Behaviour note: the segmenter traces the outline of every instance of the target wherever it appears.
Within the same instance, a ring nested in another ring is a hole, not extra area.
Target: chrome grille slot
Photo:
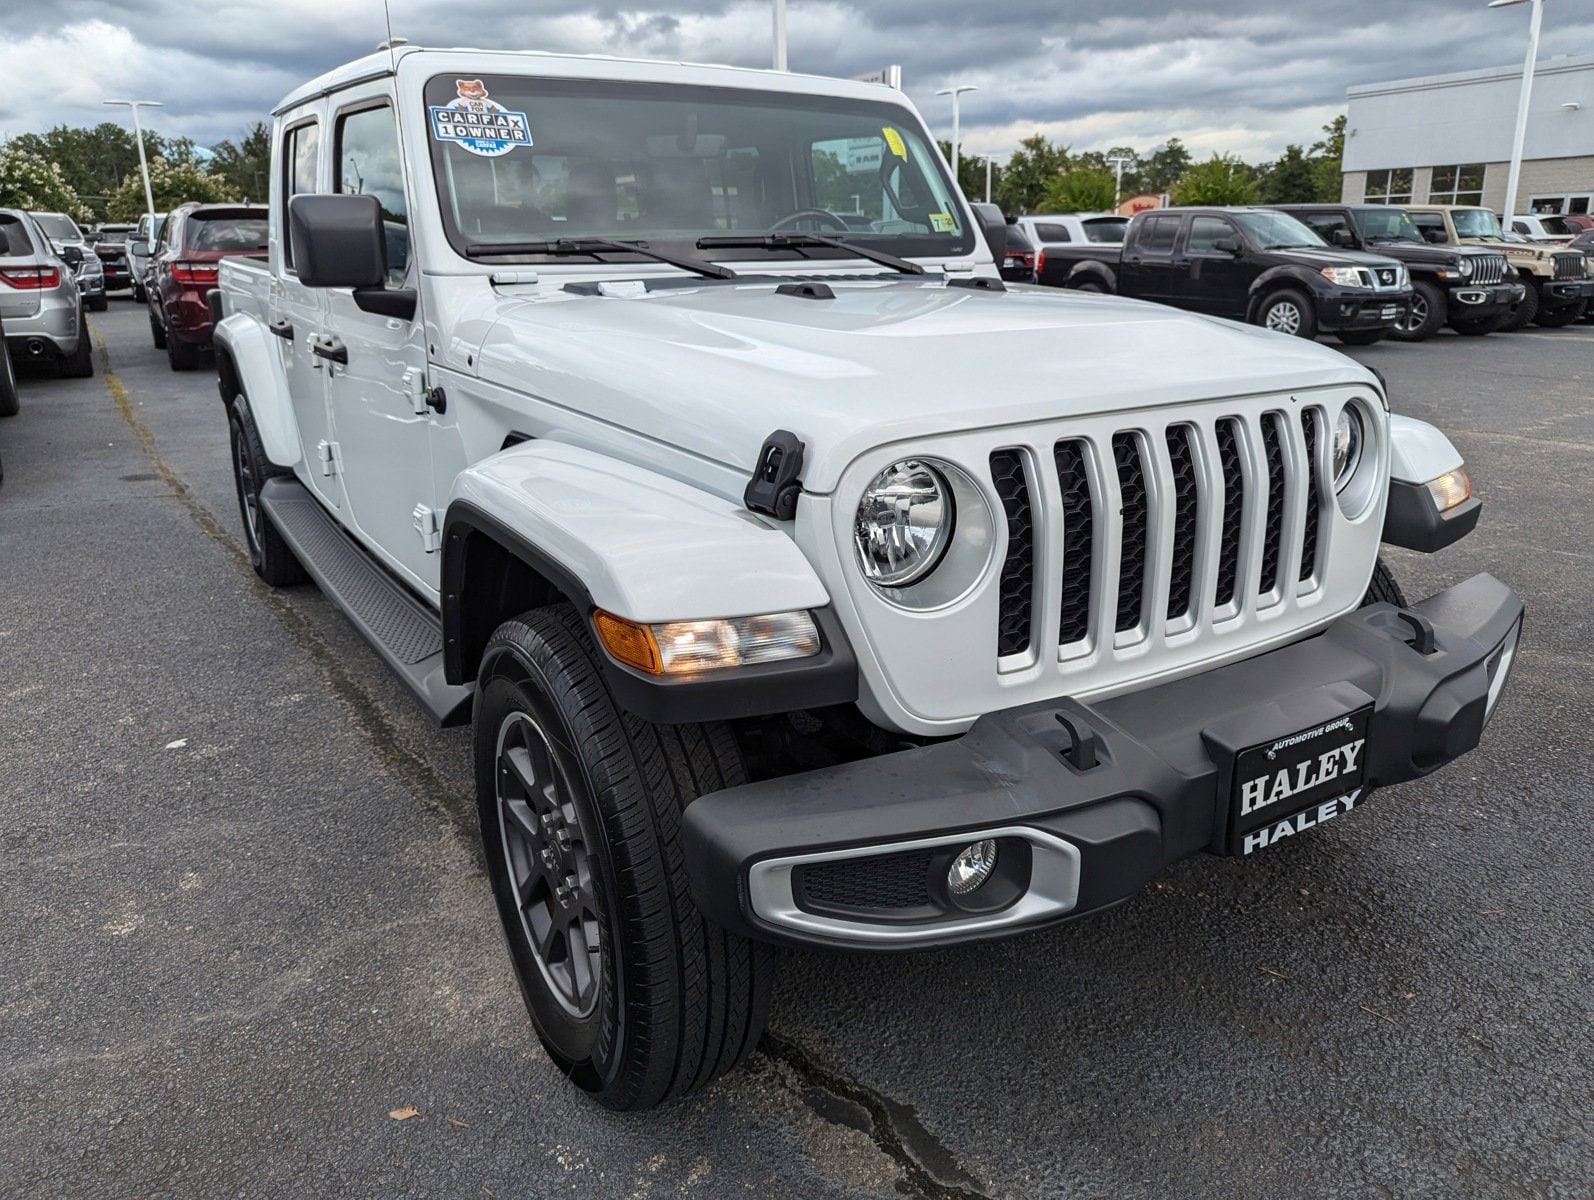
[[[1472,259],[1474,268],[1469,281],[1475,285],[1487,286],[1495,285],[1505,281],[1506,263],[1503,255],[1480,255]]]
[[[990,455],[991,476],[1006,520],[1007,546],[1001,573],[998,632],[998,654],[1005,657],[1025,652],[1031,647],[1034,599],[1034,522],[1024,456],[1019,450],[1001,449]]]
[[[1065,440],[1054,444],[1053,453],[1062,499],[1061,591],[1059,643],[1065,645],[1083,640],[1090,630],[1090,604],[1094,542],[1094,504],[1085,456],[1086,444],[1078,440]]]

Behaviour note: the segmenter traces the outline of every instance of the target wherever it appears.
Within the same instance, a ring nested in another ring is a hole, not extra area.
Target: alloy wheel
[[[241,507],[251,551],[258,551],[259,546],[258,527],[258,497],[250,457],[243,437],[236,431],[233,438],[235,466]]]
[[[579,1020],[595,1010],[602,973],[601,930],[590,851],[573,799],[570,783],[541,727],[525,712],[512,712],[501,724],[497,744],[496,796],[502,848],[526,943],[550,993],[565,1011]]]
[[[1295,302],[1284,300],[1275,303],[1268,308],[1265,317],[1265,328],[1274,331],[1294,336],[1299,334],[1302,324],[1302,314]]]
[[[1396,320],[1396,328],[1403,333],[1413,333],[1423,327],[1429,317],[1429,308],[1426,300],[1421,293],[1417,291],[1412,297],[1405,316]]]

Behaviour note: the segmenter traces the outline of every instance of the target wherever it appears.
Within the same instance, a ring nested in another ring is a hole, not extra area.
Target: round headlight
[[[923,579],[935,568],[949,543],[954,519],[954,503],[948,482],[937,470],[918,459],[895,462],[875,477],[861,499],[855,522],[855,541],[863,573],[873,583],[887,587],[903,587]]]
[[[1361,457],[1364,441],[1364,431],[1361,417],[1353,405],[1348,405],[1340,411],[1336,424],[1333,442],[1333,477],[1336,491],[1342,490],[1354,474]]]
[[[1470,275],[1474,269],[1474,264],[1470,257],[1463,257],[1459,260],[1458,267],[1459,273],[1463,275]]]

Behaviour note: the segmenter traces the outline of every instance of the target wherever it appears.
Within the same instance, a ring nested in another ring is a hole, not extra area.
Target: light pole
[[[1531,0],[1532,10],[1528,48],[1523,73],[1504,210],[1505,225],[1509,228],[1511,218],[1517,214],[1516,204],[1535,67],[1543,13],[1543,0]],[[1494,8],[1511,6],[1530,0],[1491,0],[1487,7]]]
[[[127,105],[131,110],[146,201],[146,209],[149,219],[149,230],[147,236],[152,240],[155,236],[155,220],[153,198],[147,160],[139,116],[139,107],[163,107],[162,101],[114,99],[102,101],[107,105]]]
[[[939,96],[951,95],[952,99],[953,127],[952,150],[952,169],[955,181],[959,178],[960,105],[959,100],[961,93],[978,90],[977,85],[957,85],[951,88],[939,90],[935,94]]]
[[[773,40],[773,69],[784,72],[788,70],[786,19],[786,0],[772,0]]]
[[[1113,206],[1115,212],[1121,202],[1122,178],[1124,166],[1135,160],[1126,156],[1114,156],[1106,160],[1114,167],[1115,177],[1115,194]]]
[[[985,190],[984,201],[988,204],[992,202],[992,191],[993,161],[996,156],[992,154],[982,154],[977,156],[985,162]]]

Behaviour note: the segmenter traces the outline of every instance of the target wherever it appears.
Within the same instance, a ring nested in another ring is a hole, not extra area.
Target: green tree
[[[78,220],[88,220],[91,216],[68,181],[60,166],[21,145],[15,139],[0,146],[0,206],[37,211],[64,212]]]
[[[1047,212],[1093,212],[1110,210],[1114,207],[1115,179],[1113,171],[1097,166],[1077,166],[1052,179],[1044,195],[1043,204]]]
[[[222,176],[208,172],[195,162],[172,163],[162,155],[149,159],[150,180],[156,212],[166,211],[186,201],[221,202],[238,199],[238,194]],[[136,220],[145,210],[145,198],[141,176],[135,171],[123,179],[107,201],[107,214],[110,220],[123,222]]]
[[[138,172],[138,150],[130,129],[113,122],[103,122],[91,128],[57,126],[43,133],[25,133],[14,139],[19,146],[58,166],[78,196],[93,207],[97,215],[103,215],[106,201],[127,176]],[[156,132],[144,131],[146,150],[151,155],[161,154],[165,142]]]
[[[1316,187],[1315,199],[1319,202],[1335,202],[1341,198],[1343,189],[1343,156],[1347,125],[1347,116],[1341,113],[1330,123],[1321,128],[1325,138],[1311,146]]]
[[[970,153],[965,144],[960,153],[958,167],[958,184],[967,199],[980,202],[985,197],[985,159]],[[942,155],[950,166],[952,158],[952,149],[950,140],[941,139],[937,143]],[[993,200],[995,195],[994,181],[1001,167],[993,166]]]
[[[1019,215],[1038,211],[1043,204],[1046,191],[1054,179],[1071,165],[1068,147],[1050,143],[1043,135],[1038,133],[1021,142],[1018,150],[1013,153],[1001,174],[1001,185],[996,194],[997,202],[1008,215]]]
[[[1287,146],[1285,153],[1269,167],[1260,182],[1259,192],[1264,203],[1313,203],[1319,199],[1319,174],[1315,162],[1307,157],[1299,145],[1292,144]]]
[[[1140,188],[1147,192],[1158,194],[1169,193],[1190,167],[1193,159],[1178,137],[1173,137],[1142,160],[1138,182]]]
[[[1257,187],[1248,167],[1236,156],[1214,154],[1209,160],[1189,168],[1174,186],[1171,193],[1174,203],[1182,205],[1232,205],[1251,204],[1257,202]]]
[[[230,140],[224,140],[213,147],[214,158],[209,165],[211,172],[222,176],[237,195],[262,202],[267,198],[270,167],[270,131],[264,123],[256,123],[236,144]]]

